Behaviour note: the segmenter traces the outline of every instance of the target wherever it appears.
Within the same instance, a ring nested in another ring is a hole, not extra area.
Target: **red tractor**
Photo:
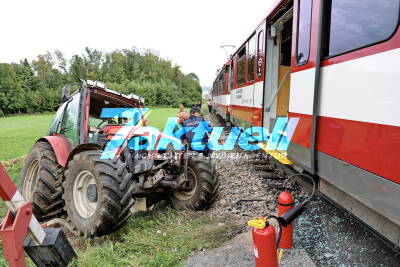
[[[64,217],[73,229],[81,235],[96,236],[107,234],[121,227],[131,215],[133,205],[139,200],[148,207],[161,200],[167,200],[172,207],[194,210],[203,210],[208,208],[217,197],[219,184],[215,166],[209,158],[184,150],[176,150],[170,144],[166,150],[145,151],[145,157],[136,157],[144,153],[126,145],[127,141],[140,137],[149,133],[126,135],[125,146],[121,146],[117,156],[105,160],[102,156],[104,150],[116,134],[126,124],[126,119],[118,117],[104,118],[101,111],[105,108],[141,108],[144,104],[144,99],[135,95],[127,96],[105,88],[104,84],[99,82],[85,81],[79,90],[69,96],[69,86],[63,87],[63,103],[59,108],[50,126],[48,135],[39,139],[28,154],[23,167],[19,184],[19,188],[26,200],[33,202],[33,210],[38,219],[43,221],[56,217]]]

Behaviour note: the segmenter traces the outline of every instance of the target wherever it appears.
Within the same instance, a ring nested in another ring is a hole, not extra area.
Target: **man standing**
[[[184,121],[183,122],[182,126],[189,130],[183,135],[183,139],[186,140],[186,144],[190,146],[188,147],[192,150],[198,151],[199,153],[203,153],[204,156],[208,156],[210,152],[208,146],[208,140],[212,129],[209,123],[202,118],[200,112],[200,108],[194,107],[190,110],[190,114],[189,118]]]
[[[177,124],[178,122],[178,124],[182,124],[184,120],[188,119],[189,116],[188,115],[184,108],[183,104],[179,104],[179,108],[177,116],[178,116]]]

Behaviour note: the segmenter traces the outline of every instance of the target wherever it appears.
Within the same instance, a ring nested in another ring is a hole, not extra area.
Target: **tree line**
[[[126,94],[135,93],[145,98],[146,105],[153,106],[159,105],[166,106],[177,106],[180,102],[187,106],[201,100],[201,88],[198,77],[195,73],[184,74],[178,65],[174,65],[170,60],[164,59],[152,51],[148,50],[141,52],[136,49],[128,49],[118,50],[108,53],[93,49],[85,48],[85,53],[81,55],[74,55],[69,59],[59,50],[43,55],[39,55],[36,59],[29,61],[25,59],[17,63],[0,63],[0,113],[6,114],[44,112],[55,111],[60,103],[61,89],[66,83],[73,83],[80,84],[80,79],[98,80],[106,83],[108,88]],[[74,89],[78,88],[77,84]]]

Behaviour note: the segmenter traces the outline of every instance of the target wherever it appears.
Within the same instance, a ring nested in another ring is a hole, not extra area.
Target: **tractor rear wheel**
[[[63,184],[64,191],[63,198],[65,202],[65,209],[67,213],[67,218],[73,229],[80,234],[88,237],[104,235],[114,231],[123,225],[130,215],[130,209],[134,203],[131,186],[133,186],[132,174],[128,172],[127,164],[118,159],[110,160],[99,159],[103,151],[99,150],[81,152],[74,156],[72,160],[68,163],[68,168],[65,172],[65,180]]]
[[[38,141],[33,147],[26,157],[19,181],[18,188],[26,200],[32,202],[32,208],[34,213],[38,220],[44,220],[54,217],[63,211],[62,188],[62,175],[64,168],[60,165],[57,162],[55,154],[50,144],[44,141]]]
[[[171,192],[168,199],[172,207],[198,211],[208,209],[218,196],[219,182],[215,164],[211,162],[211,158],[200,157],[197,153],[188,158],[188,164],[187,174],[188,180],[188,185],[186,190],[179,190]]]

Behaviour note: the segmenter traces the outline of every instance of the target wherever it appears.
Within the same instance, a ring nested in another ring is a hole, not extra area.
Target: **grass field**
[[[46,134],[49,125],[54,115],[50,114],[45,115],[32,115],[18,116],[4,117],[0,118],[0,160],[2,161],[12,159],[24,155],[32,146],[35,140]]]
[[[200,213],[194,213],[172,210],[167,208],[159,207],[152,211],[138,214],[133,216],[125,227],[115,235],[106,237],[101,245],[97,245],[91,240],[86,243],[85,251],[81,252],[75,266],[149,266],[179,266],[183,265],[183,261],[192,253],[198,253],[199,250],[209,250],[221,244],[229,238],[235,227],[232,223],[227,222],[222,218],[216,218]],[[222,222],[226,223],[222,226],[217,225]]]
[[[236,226],[229,223],[229,219],[211,217],[204,213],[191,213],[171,210],[162,203],[152,211],[144,213],[135,214],[124,228],[116,233],[99,239],[85,239],[81,237],[70,236],[71,241],[79,256],[72,266],[181,266],[189,255],[197,252],[201,249],[210,249],[216,247],[229,238],[232,231]],[[37,138],[45,134],[50,123],[53,115],[30,115],[28,116],[20,116],[0,118],[0,161],[6,161],[7,171],[15,183],[18,181],[23,162],[22,156],[27,153]],[[176,117],[177,108],[151,108],[149,119],[149,125],[162,130],[168,117]],[[6,208],[4,202],[0,201],[0,217],[5,216]],[[0,256],[0,266],[7,266],[4,258]],[[225,222],[224,226],[217,226],[221,222]],[[28,266],[33,266],[32,262],[28,262]],[[17,158],[21,157],[16,160],[9,160]]]

